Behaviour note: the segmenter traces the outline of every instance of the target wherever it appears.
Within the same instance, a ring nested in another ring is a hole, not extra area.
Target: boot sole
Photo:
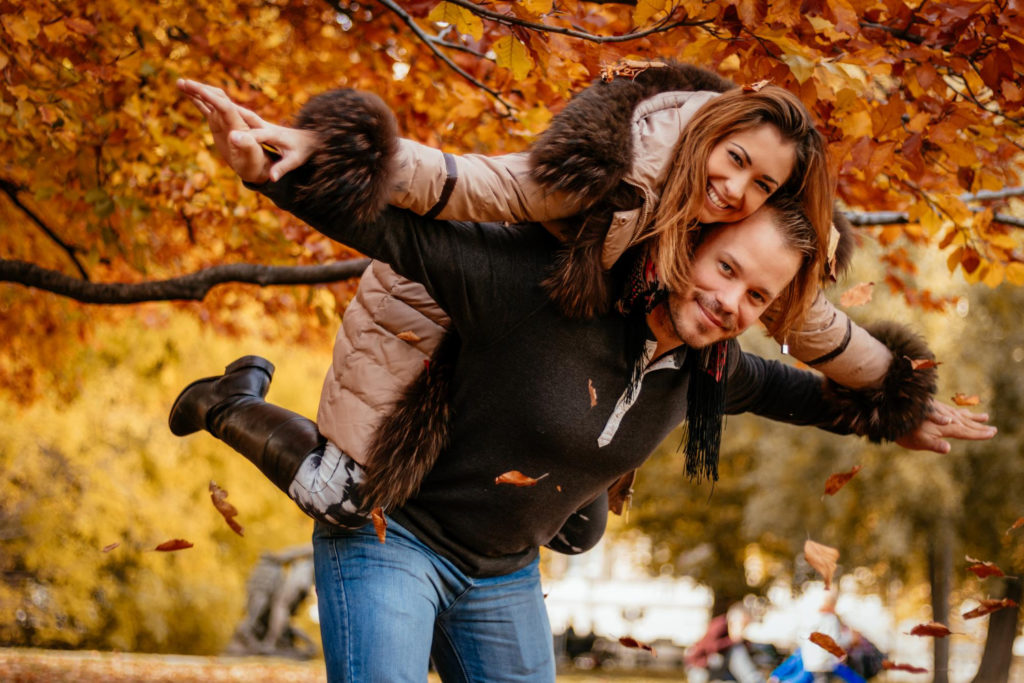
[[[197,379],[187,385],[179,394],[172,406],[169,417],[169,425],[171,432],[177,436],[184,436],[194,433],[203,429],[203,425],[195,426],[189,416],[185,415],[178,411],[179,406],[187,393],[195,386],[220,379],[223,375]],[[226,366],[224,374],[228,374],[237,370],[248,367],[254,367],[264,370],[272,380],[275,368],[271,362],[261,357],[251,355],[242,357]]]

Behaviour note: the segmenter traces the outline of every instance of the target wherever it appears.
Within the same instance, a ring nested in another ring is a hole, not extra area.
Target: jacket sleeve
[[[932,395],[935,391],[936,375],[934,368],[915,369],[910,360],[935,360],[919,338],[896,324],[877,325],[876,333],[909,353],[895,355],[885,380],[880,386],[852,390],[810,371],[794,368],[777,361],[771,361],[741,351],[738,343],[732,342],[729,347],[729,375],[727,379],[726,413],[751,412],[774,420],[800,425],[813,425],[836,433],[864,435],[874,442],[894,440],[915,428],[926,416],[927,406],[907,395],[906,386],[919,385],[922,392]],[[904,421],[899,423],[890,413],[901,416]]]
[[[491,157],[474,154],[455,156],[416,142],[397,137],[397,123],[390,109],[374,94],[353,90],[335,90],[314,97],[299,111],[296,127],[318,133],[321,143],[307,163],[314,171],[320,194],[331,193],[339,202],[339,209],[362,220],[370,220],[389,203],[426,217],[481,222],[536,222],[553,221],[579,213],[586,203],[581,195],[543,188],[531,176],[528,154],[518,153]],[[371,152],[377,148],[388,148],[387,158]],[[346,186],[360,186],[361,192],[344,192]]]
[[[923,340],[904,325],[885,321],[861,327],[833,305],[820,289],[800,328],[775,341],[788,347],[788,354],[826,375],[830,394],[844,402],[849,418],[862,426],[858,432],[877,442],[895,440],[917,426],[926,416],[936,388],[935,371],[915,371],[908,360],[935,358]]]
[[[391,184],[391,204],[422,215],[446,219],[486,222],[542,222],[562,219],[576,214],[585,208],[585,201],[580,195],[544,188],[531,177],[528,154],[524,152],[493,156],[475,154],[453,155],[407,139],[399,139],[397,156]]]

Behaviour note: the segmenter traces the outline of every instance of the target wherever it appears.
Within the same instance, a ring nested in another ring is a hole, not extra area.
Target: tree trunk
[[[1017,633],[1019,614],[1019,609],[1010,608],[1001,610],[990,615],[986,640],[981,663],[972,683],[989,683],[997,681],[1008,681],[1012,658],[1012,646]],[[1024,582],[1019,578],[1005,578],[1004,583],[1004,597],[1012,599],[1019,604],[1024,596]]]
[[[949,625],[949,598],[952,582],[952,536],[948,520],[939,520],[931,531],[929,539],[928,558],[932,613],[932,620]],[[948,683],[949,645],[949,638],[934,638],[933,663],[933,683]]]

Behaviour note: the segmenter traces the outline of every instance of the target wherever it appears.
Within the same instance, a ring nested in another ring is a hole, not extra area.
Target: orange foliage
[[[909,6],[897,0],[777,0],[766,14],[761,6],[737,0],[711,4],[649,0],[634,4],[530,1],[488,3],[400,0],[394,5],[298,0],[220,2],[173,0],[162,3],[0,0],[0,260],[18,259],[90,281],[135,282],[185,274],[219,263],[312,264],[353,256],[246,191],[217,158],[201,115],[173,89],[178,76],[219,84],[236,100],[272,120],[287,120],[310,95],[337,86],[373,89],[396,110],[404,135],[456,151],[502,152],[522,149],[572,94],[624,58],[639,60],[669,57],[713,67],[740,84],[768,80],[796,91],[815,115],[832,149],[841,198],[854,209],[905,211],[911,223],[884,228],[890,286],[908,291],[908,300],[930,309],[944,302],[907,289],[903,275],[914,269],[897,241],[944,243],[951,269],[961,268],[970,281],[1024,283],[1019,234],[993,218],[1002,204],[974,213],[960,194],[1020,184],[1019,149],[1012,142],[1024,117],[1024,95],[1015,75],[1024,70],[1021,37],[1011,31],[1013,4],[953,2]],[[52,383],[65,391],[75,384],[60,360],[66,347],[88,343],[95,320],[119,316],[8,284],[0,285],[0,336],[11,341],[0,363],[0,383],[26,402]],[[223,285],[198,304],[179,304],[225,333],[238,333],[238,310],[254,301],[280,321],[260,332],[302,343],[326,342],[336,319],[351,294],[351,286],[266,290]],[[409,24],[421,31],[465,49],[428,46]]]

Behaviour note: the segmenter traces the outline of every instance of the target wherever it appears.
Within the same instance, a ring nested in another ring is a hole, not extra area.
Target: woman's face
[[[701,223],[736,222],[752,214],[788,179],[795,162],[795,143],[784,140],[776,127],[770,124],[762,125],[735,133],[723,139],[711,150],[707,165],[707,184],[703,203],[698,218]]]

